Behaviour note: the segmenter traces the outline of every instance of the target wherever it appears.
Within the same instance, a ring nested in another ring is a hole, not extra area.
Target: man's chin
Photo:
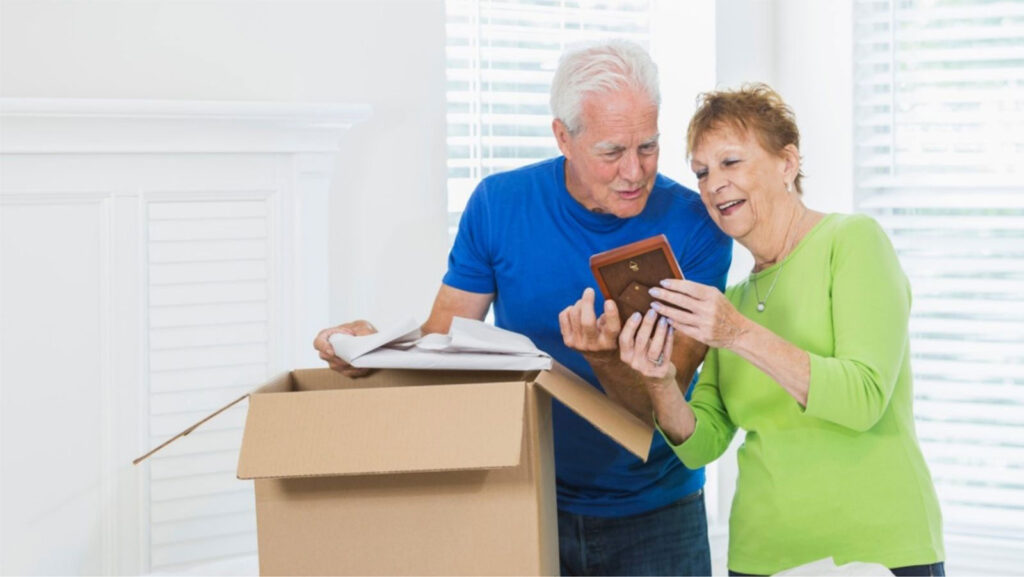
[[[647,198],[645,197],[635,201],[622,203],[618,204],[613,210],[608,212],[619,218],[631,218],[637,216],[642,213],[646,205]]]

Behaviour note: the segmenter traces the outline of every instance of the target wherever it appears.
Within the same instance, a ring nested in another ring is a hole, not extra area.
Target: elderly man
[[[658,116],[660,100],[656,66],[643,49],[629,42],[612,41],[567,51],[560,61],[551,90],[552,128],[562,156],[483,179],[467,204],[449,260],[449,266],[423,331],[447,333],[453,315],[481,320],[493,304],[496,325],[529,336],[537,346],[650,423],[651,403],[638,374],[619,360],[614,344],[620,327],[616,304],[594,295],[589,255],[662,233],[669,237],[686,278],[723,288],[731,257],[731,241],[711,222],[697,194],[657,173],[659,150]],[[711,575],[701,471],[684,468],[660,437],[656,438],[647,464],[640,461],[556,401],[553,412],[561,570],[563,575]],[[707,347],[678,335],[672,357],[680,387],[686,391]],[[361,374],[334,355],[327,338],[334,333],[365,334],[374,330],[368,322],[357,321],[321,331],[313,344],[332,368],[350,375]]]

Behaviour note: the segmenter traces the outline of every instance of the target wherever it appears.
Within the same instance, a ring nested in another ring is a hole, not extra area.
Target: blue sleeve
[[[724,234],[706,213],[698,222],[683,248],[679,261],[684,277],[688,280],[717,287],[720,291],[724,291],[731,262],[733,242],[731,238]]]
[[[457,289],[478,293],[496,293],[496,286],[491,247],[491,238],[492,229],[489,224],[490,207],[487,200],[486,179],[478,185],[471,196],[461,217],[457,234],[448,258],[448,269],[443,279],[444,284]]]

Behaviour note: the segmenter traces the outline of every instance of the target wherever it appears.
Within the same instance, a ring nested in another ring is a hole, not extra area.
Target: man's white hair
[[[552,82],[550,104],[553,116],[564,123],[570,134],[576,135],[584,128],[581,123],[582,104],[588,95],[609,93],[626,88],[637,90],[649,96],[653,104],[660,107],[660,96],[657,67],[649,55],[640,45],[624,40],[608,40],[600,42],[577,45],[569,48],[562,55]]]

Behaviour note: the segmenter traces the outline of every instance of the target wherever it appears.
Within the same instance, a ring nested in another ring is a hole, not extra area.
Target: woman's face
[[[733,238],[741,241],[759,226],[771,225],[775,216],[782,217],[788,194],[786,189],[787,159],[767,152],[750,132],[731,127],[724,127],[705,134],[692,152],[691,168],[697,177],[702,200],[709,214],[723,232]]]

